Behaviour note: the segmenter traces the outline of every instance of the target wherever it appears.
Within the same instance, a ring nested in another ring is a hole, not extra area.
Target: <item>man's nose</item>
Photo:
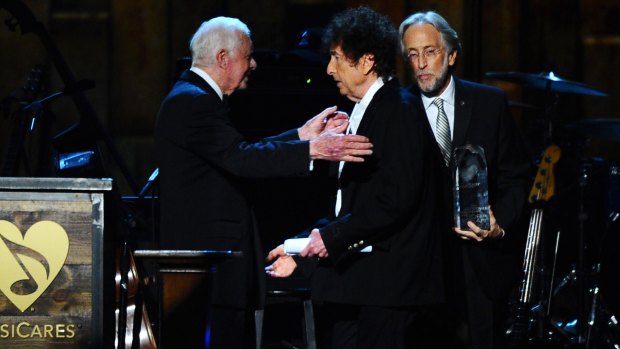
[[[333,75],[334,74],[333,63],[333,58],[330,58],[330,60],[328,64],[326,69],[326,73],[329,75]]]
[[[428,61],[425,55],[424,54],[420,54],[417,59],[417,63],[418,67],[423,69],[424,68],[427,66]]]

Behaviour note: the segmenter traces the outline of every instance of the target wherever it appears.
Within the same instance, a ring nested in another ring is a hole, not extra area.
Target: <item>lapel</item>
[[[415,96],[414,100],[417,107],[415,110],[423,115],[424,122],[423,122],[425,133],[429,138],[429,143],[432,148],[433,152],[443,160],[443,156],[441,155],[441,151],[437,142],[426,113],[426,111],[422,100],[420,91],[414,83],[408,90]]]
[[[373,125],[373,120],[377,117],[385,117],[383,116],[377,116],[377,109],[381,104],[381,100],[383,96],[389,90],[394,88],[398,88],[399,84],[397,80],[394,78],[388,81],[376,92],[365,111],[362,117],[362,119],[358,127],[356,134],[370,137],[369,133],[371,133],[370,125]],[[341,178],[343,178],[343,175],[351,170],[351,166],[348,166],[346,162],[341,173]]]
[[[387,82],[376,92],[365,111],[357,130],[357,134],[367,136],[372,140],[373,128],[375,118],[389,117],[386,115],[381,115],[379,112],[384,104],[383,100],[385,95],[394,89],[399,89],[399,84],[398,79],[394,78]],[[341,214],[348,212],[352,204],[353,197],[351,193],[355,186],[350,185],[350,179],[355,177],[365,170],[374,163],[373,155],[363,163],[345,164],[340,175],[339,186],[342,190],[342,197]]]
[[[470,93],[470,89],[465,86],[462,81],[453,76],[455,83],[455,100],[454,131],[452,145],[453,143],[453,148],[464,144],[467,132],[472,115],[473,101]]]
[[[356,134],[368,135],[369,127],[372,123],[372,119],[376,118],[376,111],[378,107],[381,103],[382,96],[389,90],[398,87],[398,81],[394,78],[389,81],[385,82],[385,84],[376,92],[365,111],[359,126]]]

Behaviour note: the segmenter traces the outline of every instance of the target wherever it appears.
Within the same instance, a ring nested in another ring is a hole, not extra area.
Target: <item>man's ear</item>
[[[453,50],[448,56],[448,62],[449,66],[453,66],[455,64],[457,56],[458,56],[458,52],[457,50]]]
[[[374,55],[369,53],[365,53],[360,59],[359,63],[360,69],[363,74],[367,75],[371,72],[374,67],[375,63]]]
[[[222,48],[217,52],[216,57],[216,62],[218,66],[222,68],[226,68],[229,62],[230,57],[228,53],[225,49]]]

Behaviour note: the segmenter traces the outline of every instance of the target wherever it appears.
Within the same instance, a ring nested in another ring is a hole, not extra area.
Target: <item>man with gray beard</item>
[[[500,89],[460,79],[453,75],[454,67],[461,50],[461,45],[457,34],[443,17],[433,11],[416,13],[405,19],[399,29],[402,52],[412,71],[414,83],[412,92],[426,112],[428,120],[427,129],[437,140],[435,152],[445,163],[441,174],[445,189],[441,196],[444,201],[443,237],[444,241],[447,302],[441,310],[443,326],[449,326],[446,346],[453,348],[469,347],[477,349],[504,348],[507,312],[507,298],[519,275],[521,263],[519,254],[523,251],[525,230],[519,226],[527,195],[529,164],[516,126],[510,114],[505,93]],[[488,169],[490,229],[485,230],[468,221],[469,230],[461,230],[453,221],[452,193],[453,149],[466,144],[478,145],[484,149]],[[456,333],[466,333],[463,337]]]

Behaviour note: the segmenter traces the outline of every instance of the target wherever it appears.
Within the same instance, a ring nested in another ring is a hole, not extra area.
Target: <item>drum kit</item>
[[[509,339],[519,337],[517,341],[510,341],[513,347],[526,348],[620,348],[620,258],[613,248],[620,245],[620,167],[617,162],[597,157],[584,159],[580,158],[586,143],[566,146],[570,149],[576,149],[575,171],[570,171],[564,186],[558,185],[557,201],[544,202],[542,208],[552,214],[543,216],[551,221],[554,213],[570,223],[543,222],[542,242],[536,245],[541,251],[537,254],[530,251],[530,239],[525,251],[524,274],[529,274],[525,266],[536,266],[535,296],[528,297],[525,336],[517,328],[519,321],[516,311],[512,312],[507,333]],[[544,92],[545,105],[541,107],[519,102],[510,102],[509,106],[526,110],[541,111],[541,117],[548,125],[543,141],[547,146],[554,143],[552,114],[561,94],[571,94],[601,97],[608,96],[605,92],[581,83],[563,79],[549,71],[538,74],[514,72],[487,72],[484,77],[518,84],[524,87]],[[570,134],[568,139],[582,137],[588,140],[620,141],[620,118],[590,118],[564,123],[560,129]],[[520,292],[521,298],[514,296],[511,301],[512,309],[517,304],[522,305],[523,285],[533,286],[525,277]],[[569,266],[560,272],[561,262],[559,258],[563,248],[569,250],[567,260]],[[527,261],[528,256],[535,256],[536,261]],[[568,241],[561,244],[561,239]]]

